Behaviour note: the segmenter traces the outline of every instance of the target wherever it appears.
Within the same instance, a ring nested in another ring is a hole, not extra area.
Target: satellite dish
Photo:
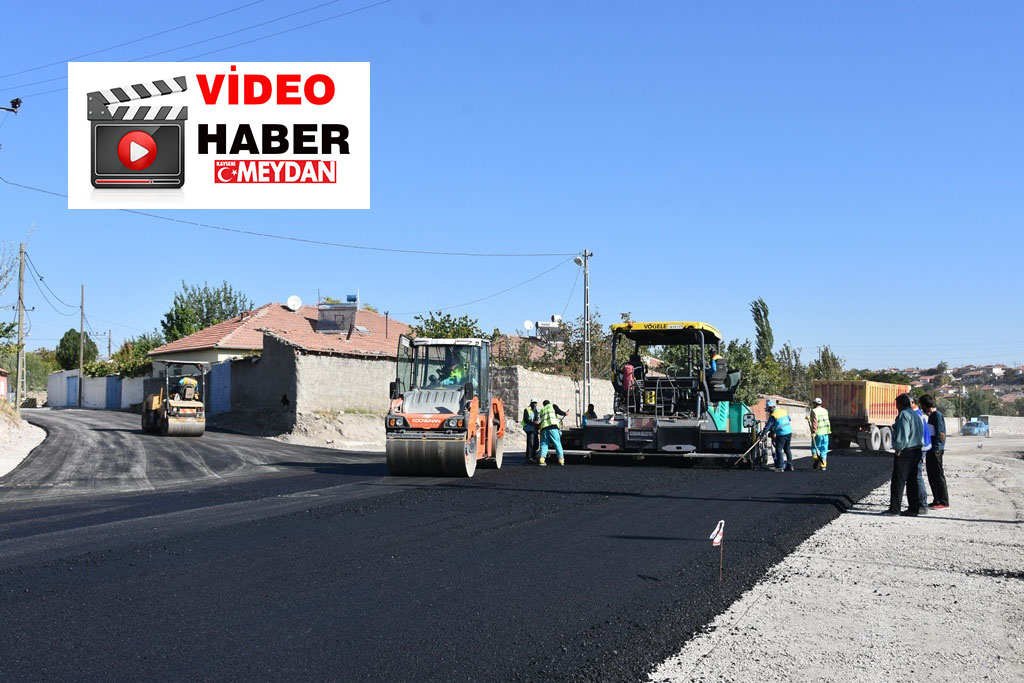
[[[523,328],[528,332],[534,329],[534,325],[533,321],[529,320],[525,320],[523,323]]]
[[[290,311],[297,312],[301,308],[302,304],[301,298],[296,295],[292,295],[287,299],[286,306]]]

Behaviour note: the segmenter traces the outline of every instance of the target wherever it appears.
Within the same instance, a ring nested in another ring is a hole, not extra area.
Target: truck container
[[[812,385],[812,395],[822,399],[823,406],[828,410],[831,426],[830,449],[848,448],[854,440],[865,451],[890,451],[892,447],[891,425],[895,422],[898,412],[895,405],[895,399],[899,394],[909,392],[909,385],[894,384],[864,380],[813,380]]]

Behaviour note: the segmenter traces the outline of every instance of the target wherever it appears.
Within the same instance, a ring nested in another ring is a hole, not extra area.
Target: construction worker
[[[814,398],[814,405],[810,414],[810,423],[812,439],[813,463],[813,469],[827,470],[827,456],[829,444],[830,427],[829,414],[822,404],[822,398]]]
[[[454,385],[463,384],[467,376],[465,365],[457,350],[449,360],[445,369],[448,375],[442,380],[441,384],[446,385]]]
[[[711,358],[709,366],[709,373],[714,375],[718,368],[719,362],[724,360],[722,356],[718,353],[714,353]]]
[[[530,463],[538,462],[538,458],[540,430],[540,419],[538,407],[538,400],[532,397],[528,407],[524,409],[522,421],[522,426],[526,436],[526,461]]]
[[[549,446],[553,447],[557,451],[559,465],[564,467],[564,454],[561,443],[561,427],[560,418],[568,414],[562,411],[548,400],[544,400],[539,413],[540,439],[540,445],[539,466],[546,466],[546,458]]]
[[[183,377],[179,379],[178,384],[177,392],[174,396],[175,400],[179,400],[186,395],[187,388],[192,388],[193,399],[197,393],[198,381],[192,377]]]
[[[765,411],[768,418],[764,427],[760,433],[759,438],[770,432],[775,443],[775,471],[793,471],[791,450],[792,428],[791,420],[786,410],[777,406],[773,399],[765,399]],[[783,467],[783,453],[785,453],[786,462]]]
[[[589,404],[585,412],[582,417],[582,426],[586,426],[588,420],[593,419],[597,419],[597,415],[593,403]]]

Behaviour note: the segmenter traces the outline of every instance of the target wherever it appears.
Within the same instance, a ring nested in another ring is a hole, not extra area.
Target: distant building
[[[265,333],[270,333],[292,345],[311,350],[341,355],[395,358],[398,336],[409,332],[409,325],[365,309],[357,310],[352,328],[345,332],[318,333],[320,310],[315,306],[302,306],[295,312],[280,303],[270,303],[152,350],[148,355],[154,362],[182,360],[216,362],[258,354],[263,350]]]
[[[8,372],[4,369],[0,367],[0,398],[7,399],[8,389]]]

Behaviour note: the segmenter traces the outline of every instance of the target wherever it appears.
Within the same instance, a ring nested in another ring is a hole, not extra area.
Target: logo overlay
[[[70,62],[69,67],[68,170],[69,208],[369,208],[369,63],[90,63]]]

